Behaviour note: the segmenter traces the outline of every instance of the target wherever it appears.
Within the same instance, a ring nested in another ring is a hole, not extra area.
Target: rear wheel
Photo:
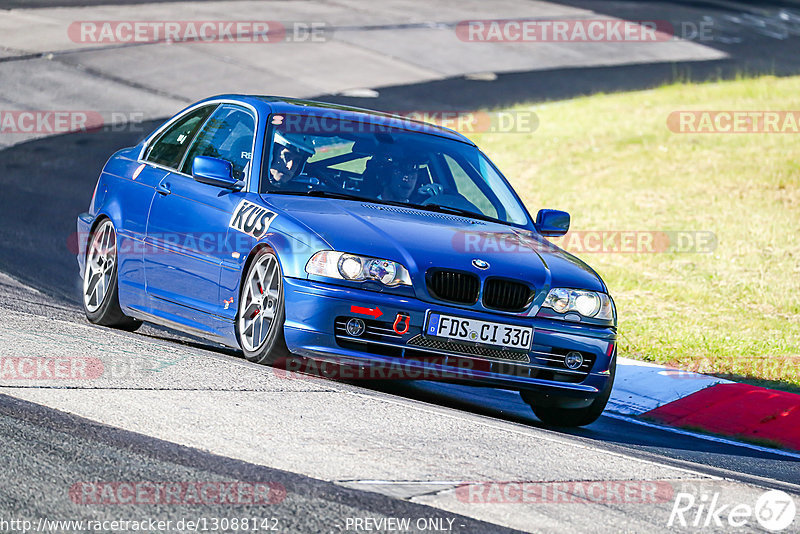
[[[522,397],[531,407],[535,415],[544,423],[550,426],[573,427],[585,426],[594,422],[600,417],[606,406],[610,397],[616,372],[616,357],[614,357],[609,369],[610,377],[604,390],[594,399],[590,405],[584,408],[564,408],[536,405],[532,397],[525,392],[521,392]]]
[[[284,339],[284,327],[285,315],[282,271],[276,255],[271,249],[263,248],[256,253],[243,281],[236,321],[236,329],[240,344],[247,359],[253,362],[270,365],[290,355]]]
[[[118,291],[117,246],[116,233],[113,224],[110,220],[104,219],[95,229],[90,236],[86,259],[83,286],[83,304],[85,313],[89,321],[95,324],[132,331],[140,327],[142,323],[125,315],[120,308]]]

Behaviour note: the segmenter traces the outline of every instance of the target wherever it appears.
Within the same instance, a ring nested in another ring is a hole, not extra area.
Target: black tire
[[[118,280],[118,266],[116,244],[116,231],[110,219],[102,219],[96,226],[89,238],[87,249],[82,299],[83,306],[87,319],[94,324],[129,331],[135,331],[141,326],[142,322],[127,316],[122,311],[119,303]],[[99,230],[104,229],[109,225],[114,238],[113,263],[108,288],[104,293],[99,305],[96,309],[87,302],[86,289],[86,278],[90,276],[89,261],[92,245]]]
[[[284,362],[291,356],[286,344],[284,334],[285,310],[282,269],[275,253],[267,246],[257,251],[249,265],[247,272],[242,279],[238,308],[235,321],[237,339],[246,359],[255,363],[269,365]],[[275,311],[266,336],[262,343],[252,349],[248,345],[255,345],[244,339],[245,334],[241,330],[241,319],[246,306],[247,285],[253,276],[254,272],[262,261],[274,261],[277,265],[275,273],[278,290],[278,297],[274,305]]]
[[[598,397],[594,399],[590,405],[584,408],[565,408],[537,405],[525,392],[521,393],[522,397],[531,407],[535,415],[544,423],[549,426],[564,427],[581,427],[595,422],[602,414],[610,397],[616,372],[616,355],[614,355],[610,368],[610,378],[605,388]]]

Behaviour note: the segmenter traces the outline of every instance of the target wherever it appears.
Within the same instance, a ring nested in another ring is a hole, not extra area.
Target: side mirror
[[[559,210],[545,209],[541,209],[537,214],[536,220],[534,226],[537,232],[542,235],[554,237],[563,235],[567,233],[570,225],[570,217],[569,213]]]
[[[193,160],[192,171],[192,176],[198,182],[235,191],[241,190],[245,185],[243,181],[237,180],[233,177],[233,169],[230,162],[216,158],[204,156],[198,156]]]

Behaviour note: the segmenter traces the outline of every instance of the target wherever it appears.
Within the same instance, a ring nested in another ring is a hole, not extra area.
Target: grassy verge
[[[697,85],[676,85],[640,92],[596,96],[513,109],[536,111],[540,126],[532,133],[486,133],[470,135],[509,177],[531,211],[546,207],[570,211],[574,230],[714,232],[716,247],[708,253],[579,253],[604,277],[616,301],[620,319],[621,355],[800,392],[800,134],[677,134],[667,129],[667,117],[675,110],[800,110],[800,78],[763,78]]]

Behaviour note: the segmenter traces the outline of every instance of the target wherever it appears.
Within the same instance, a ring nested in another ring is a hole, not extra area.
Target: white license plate
[[[496,323],[432,313],[429,317],[426,331],[427,335],[451,339],[485,344],[529,351],[532,343],[533,328]]]

